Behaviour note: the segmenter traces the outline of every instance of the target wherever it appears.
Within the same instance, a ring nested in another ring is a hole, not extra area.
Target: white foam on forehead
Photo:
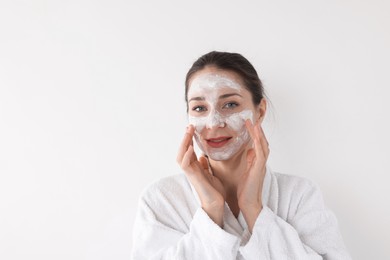
[[[241,86],[235,81],[234,80],[223,75],[215,74],[207,74],[197,77],[192,81],[190,85],[189,94],[201,91],[218,90],[216,89],[227,88],[231,88],[235,90],[240,91],[241,90]]]

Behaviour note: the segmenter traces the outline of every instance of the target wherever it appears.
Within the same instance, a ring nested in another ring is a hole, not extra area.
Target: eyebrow
[[[227,94],[226,94],[219,96],[219,99],[223,99],[233,96],[237,96],[241,97],[243,96],[237,93],[229,93]],[[191,98],[188,102],[195,101],[204,101],[205,99],[205,97],[193,97],[195,98]]]
[[[230,93],[222,95],[218,98],[221,99],[227,98],[233,96],[237,96],[235,95],[242,97],[240,94],[236,93]]]

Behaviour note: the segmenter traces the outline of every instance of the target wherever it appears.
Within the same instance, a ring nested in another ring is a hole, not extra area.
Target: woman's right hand
[[[219,179],[213,176],[209,167],[208,159],[204,156],[200,156],[199,161],[195,153],[193,145],[194,126],[189,125],[179,150],[177,161],[180,166],[186,175],[198,194],[201,202],[202,207],[213,221],[217,224],[222,227],[225,199],[225,191],[223,186]]]

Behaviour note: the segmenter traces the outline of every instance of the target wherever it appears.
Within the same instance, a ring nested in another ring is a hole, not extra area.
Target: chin
[[[222,156],[218,156],[217,154],[217,156],[212,154],[210,155],[209,153],[208,157],[214,161],[225,161],[230,159],[230,158]]]
[[[236,147],[232,147],[233,149],[213,149],[205,152],[209,158],[215,161],[225,161],[231,159],[238,151],[238,149],[234,149]]]

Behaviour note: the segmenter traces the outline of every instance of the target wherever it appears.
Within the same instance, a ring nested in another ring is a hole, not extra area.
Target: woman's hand
[[[247,169],[242,176],[238,185],[237,194],[239,207],[243,214],[248,226],[250,232],[252,232],[253,227],[258,216],[262,209],[262,190],[266,169],[266,163],[269,153],[268,143],[260,125],[253,125],[250,120],[246,120],[245,124],[254,143],[254,147],[249,149],[247,153]]]
[[[193,126],[189,125],[179,150],[177,161],[180,166],[185,173],[189,180],[196,190],[200,199],[202,207],[214,222],[222,227],[223,222],[223,218],[225,198],[225,192],[222,184],[219,179],[213,176],[209,168],[208,158],[201,156],[198,160],[194,151],[192,138],[195,130]]]

